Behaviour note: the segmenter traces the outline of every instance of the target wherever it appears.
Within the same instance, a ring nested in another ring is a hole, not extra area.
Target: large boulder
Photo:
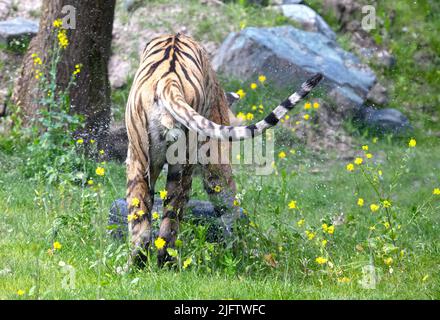
[[[20,40],[26,37],[31,37],[35,36],[38,32],[39,27],[37,23],[33,21],[21,18],[11,19],[13,20],[4,21],[0,21],[0,44],[4,45],[8,45],[12,40]]]
[[[384,134],[405,135],[411,132],[413,129],[407,117],[403,113],[398,110],[390,108],[380,109],[376,109],[372,107],[365,107],[360,109],[357,118],[360,124],[379,134]]]
[[[318,72],[324,74],[324,80],[321,84],[329,91],[330,95],[342,97],[340,100],[341,106],[351,112],[362,105],[371,89],[376,82],[376,76],[368,66],[362,64],[356,56],[340,48],[336,42],[320,33],[303,31],[290,26],[269,28],[248,28],[236,33],[231,33],[222,44],[213,60],[214,69],[219,72],[243,80],[253,79],[257,74],[265,74],[269,80],[282,87],[297,88],[305,79]]]

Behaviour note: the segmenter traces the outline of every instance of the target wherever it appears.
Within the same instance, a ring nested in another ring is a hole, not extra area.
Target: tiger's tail
[[[221,140],[238,141],[242,139],[248,139],[260,135],[266,130],[275,126],[278,122],[316,87],[323,78],[322,74],[318,73],[302,84],[300,89],[279,105],[268,115],[262,120],[256,123],[246,126],[226,126],[217,124],[204,117],[194,110],[185,100],[177,82],[170,82],[163,84],[162,88],[158,85],[158,92],[159,100],[170,114],[179,122],[189,129],[202,135]]]

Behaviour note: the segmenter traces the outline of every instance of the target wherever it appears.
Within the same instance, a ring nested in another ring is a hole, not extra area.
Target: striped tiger
[[[320,82],[322,75],[317,74],[303,84],[300,89],[274,109],[264,120],[248,126],[231,126],[227,98],[217,79],[205,50],[194,39],[182,34],[159,36],[148,43],[142,53],[140,66],[136,73],[127,103],[125,119],[129,142],[127,157],[127,199],[130,217],[129,227],[133,249],[130,264],[140,264],[145,261],[146,253],[151,243],[152,206],[156,181],[166,162],[167,133],[182,124],[186,135],[190,130],[214,139],[234,141],[242,139],[253,138],[273,126]],[[164,211],[159,231],[158,252],[158,262],[161,266],[170,259],[166,249],[174,246],[178,231],[183,209],[188,201],[191,188],[194,165],[186,164],[168,165],[166,188],[167,194],[164,204]],[[233,204],[236,190],[230,165],[218,164],[202,165],[202,171],[204,187],[220,218],[236,214]]]

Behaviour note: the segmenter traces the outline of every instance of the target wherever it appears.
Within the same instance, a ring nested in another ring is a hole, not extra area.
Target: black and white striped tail
[[[274,126],[290,111],[294,108],[296,104],[307,96],[320,82],[323,78],[322,74],[318,73],[301,85],[301,88],[278,106],[267,116],[260,122],[247,126],[227,126],[219,125],[207,119],[196,112],[187,104],[178,103],[174,108],[170,102],[169,97],[163,96],[164,107],[172,114],[175,119],[191,130],[195,131],[200,134],[213,138],[223,140],[236,141],[244,139],[252,138],[261,134],[266,130]],[[168,92],[166,90],[161,92]]]

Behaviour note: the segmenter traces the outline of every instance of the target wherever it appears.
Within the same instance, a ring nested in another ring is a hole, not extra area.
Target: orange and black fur
[[[127,160],[127,201],[129,205],[129,213],[134,217],[129,224],[133,249],[132,258],[135,263],[142,262],[145,257],[145,252],[151,243],[151,210],[154,198],[155,183],[166,161],[167,135],[170,131],[181,125],[185,130],[185,135],[191,130],[214,139],[234,141],[254,137],[274,125],[318,84],[322,77],[320,73],[303,84],[300,90],[288,98],[263,120],[253,125],[233,127],[229,125],[229,107],[224,91],[220,86],[204,49],[191,38],[180,34],[157,37],[147,44],[142,54],[140,66],[135,76],[126,109],[126,124],[129,141]],[[159,251],[159,264],[163,264],[168,258],[166,248],[174,245],[183,211],[188,200],[192,182],[193,165],[189,164],[168,165],[166,188],[168,194],[164,204],[164,212],[160,227],[159,236],[166,241],[165,247]],[[231,165],[211,164],[202,166],[204,186],[219,215],[232,211],[236,188],[232,176]]]

